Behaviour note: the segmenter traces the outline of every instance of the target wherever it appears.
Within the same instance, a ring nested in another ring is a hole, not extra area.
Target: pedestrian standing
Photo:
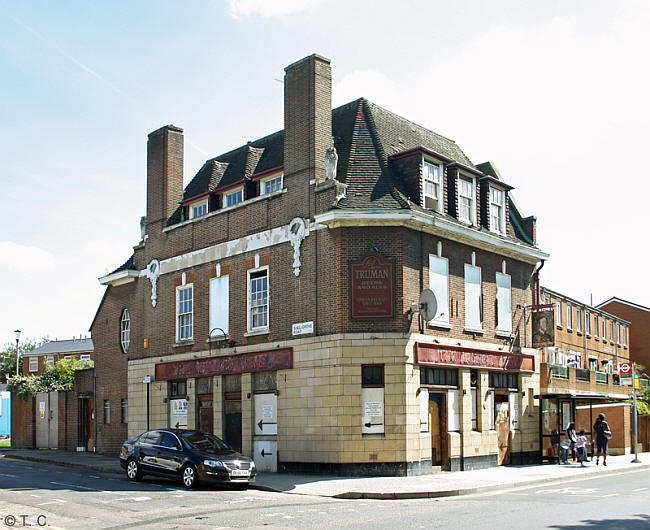
[[[577,436],[574,422],[570,422],[567,428],[566,433],[567,437],[570,442],[570,447],[573,460],[577,462],[576,453],[576,449],[575,451],[576,446]]]
[[[606,461],[608,445],[608,442],[612,435],[609,424],[605,419],[605,413],[600,413],[593,427],[593,431],[596,436],[596,450],[597,448],[596,457],[596,465],[599,465],[599,458],[602,451],[603,459],[603,465],[606,466]]]
[[[576,442],[575,444],[579,461],[580,461],[581,467],[585,467],[584,463],[587,457],[586,447],[589,443],[585,434],[585,430],[581,429],[578,434],[576,438]]]

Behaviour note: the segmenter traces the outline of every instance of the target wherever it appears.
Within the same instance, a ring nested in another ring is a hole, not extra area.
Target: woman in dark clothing
[[[603,465],[606,466],[607,448],[609,438],[604,434],[607,432],[611,438],[611,433],[609,425],[605,420],[605,413],[600,413],[593,427],[593,433],[596,437],[597,456],[596,465],[598,465],[601,452],[603,453]]]
[[[577,440],[577,436],[574,422],[570,422],[567,428],[566,433],[567,437],[570,441],[570,448],[574,462],[577,461],[576,454],[575,445]]]

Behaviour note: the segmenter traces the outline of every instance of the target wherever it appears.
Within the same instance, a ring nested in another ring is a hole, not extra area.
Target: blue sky
[[[552,256],[543,271],[542,284],[575,298],[596,303],[614,295],[650,306],[650,286],[639,280],[638,271],[649,258],[643,231],[649,184],[642,162],[647,152],[650,115],[647,56],[650,45],[650,3],[643,1],[600,2],[441,1],[218,0],[185,2],[0,2],[0,163],[2,224],[0,231],[0,345],[13,340],[12,330],[21,328],[24,338],[67,338],[86,334],[104,290],[96,278],[125,262],[139,238],[139,219],[145,212],[147,133],[169,123],[185,128],[185,182],[189,181],[206,159],[282,128],[282,79],[285,66],[315,51],[332,59],[335,106],[362,96],[456,141],[474,163],[492,160],[514,189],[514,197],[523,213],[538,216],[538,244]]]

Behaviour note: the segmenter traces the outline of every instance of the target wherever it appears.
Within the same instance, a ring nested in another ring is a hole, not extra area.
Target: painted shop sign
[[[477,368],[493,370],[534,372],[534,356],[525,354],[518,354],[495,352],[440,345],[416,343],[416,363],[424,365],[436,365],[448,367],[450,366],[470,368]]]
[[[155,368],[155,380],[172,380],[219,375],[235,374],[292,368],[293,360],[293,353],[292,348],[233,355],[164,363],[157,364]]]
[[[394,262],[390,260],[383,260],[379,255],[371,254],[361,260],[350,261],[350,276],[351,318],[358,319],[392,318],[394,314]]]

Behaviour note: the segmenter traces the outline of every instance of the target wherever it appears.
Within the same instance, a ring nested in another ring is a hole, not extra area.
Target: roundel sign
[[[632,363],[622,362],[620,363],[619,364],[619,371],[620,375],[624,375],[631,376],[632,374]]]

